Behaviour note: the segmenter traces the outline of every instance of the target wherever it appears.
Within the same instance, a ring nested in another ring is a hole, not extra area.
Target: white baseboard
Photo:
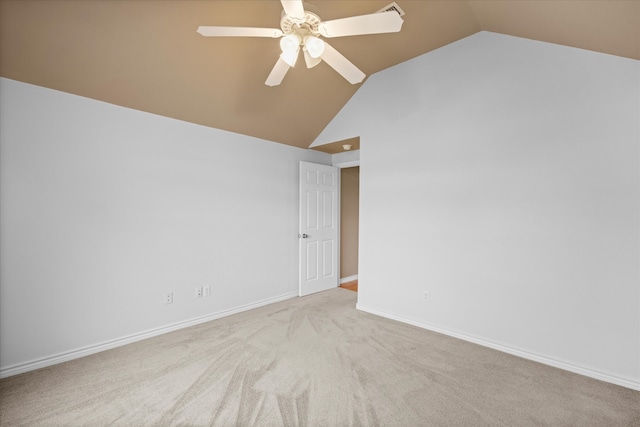
[[[628,378],[619,377],[615,375],[586,368],[568,362],[556,360],[545,356],[541,356],[534,353],[483,339],[462,333],[411,320],[360,304],[356,304],[356,309],[376,315],[405,323],[473,343],[547,365],[617,385],[631,389],[640,391],[640,381]]]
[[[357,280],[358,279],[358,275],[357,274],[355,275],[343,278],[340,279],[340,284],[341,284]]]
[[[203,316],[134,334],[108,341],[74,350],[6,367],[0,368],[0,378],[3,378],[27,372],[61,363],[100,352],[132,343],[170,332],[210,321],[288,299],[298,297],[298,291],[296,291],[244,305]]]

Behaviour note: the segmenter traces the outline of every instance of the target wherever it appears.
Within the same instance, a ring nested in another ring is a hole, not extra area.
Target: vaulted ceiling
[[[1,0],[0,5],[0,76],[164,116],[300,147],[308,147],[362,84],[351,85],[325,63],[308,70],[302,61],[288,72],[281,86],[269,87],[263,84],[280,53],[278,40],[269,38],[206,38],[195,32],[199,25],[279,27],[282,6],[279,0],[183,1],[115,0]],[[332,38],[330,44],[368,75],[438,48],[483,30],[586,49],[640,60],[640,1],[517,0],[424,1],[396,0],[405,14],[402,30],[398,33]],[[323,20],[373,13],[389,4],[392,0],[309,0]]]

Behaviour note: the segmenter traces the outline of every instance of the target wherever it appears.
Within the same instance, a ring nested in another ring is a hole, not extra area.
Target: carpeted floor
[[[640,393],[602,382],[355,310],[357,294],[340,288],[302,298],[292,299],[44,369],[0,380],[0,422],[1,426],[104,425],[142,426],[187,425],[300,425],[323,426],[370,425],[395,426],[640,426]]]

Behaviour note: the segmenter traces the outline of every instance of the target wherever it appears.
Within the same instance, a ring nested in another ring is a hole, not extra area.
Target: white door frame
[[[355,167],[359,167],[360,165],[360,161],[359,159],[357,160],[348,161],[332,164],[332,165],[339,168],[339,169]]]

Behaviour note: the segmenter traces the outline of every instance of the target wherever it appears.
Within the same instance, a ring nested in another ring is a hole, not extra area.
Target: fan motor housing
[[[319,30],[319,26],[322,21],[317,14],[305,10],[305,18],[303,22],[299,22],[298,20],[294,20],[283,11],[280,26],[284,34],[310,33],[312,35],[317,36],[320,34]]]

